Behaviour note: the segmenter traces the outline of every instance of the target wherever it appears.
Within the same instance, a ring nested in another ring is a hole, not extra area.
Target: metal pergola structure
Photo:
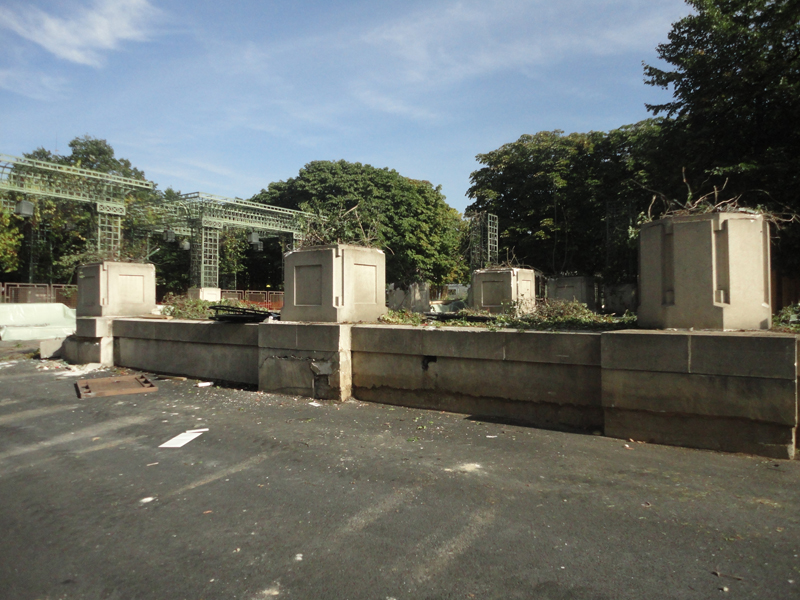
[[[260,204],[236,198],[230,198],[198,192],[181,195],[181,203],[186,215],[186,223],[190,229],[193,242],[192,246],[190,282],[193,287],[218,287],[219,271],[219,232],[226,227],[234,227],[249,230],[264,238],[284,235],[292,248],[301,230],[299,217],[312,217],[308,213],[284,208]]]
[[[48,197],[89,203],[95,206],[98,218],[97,250],[101,255],[118,256],[121,243],[121,219],[126,214],[125,197],[136,190],[154,190],[153,182],[100,173],[95,171],[43,161],[0,154],[0,191],[15,192],[36,197]],[[14,212],[14,202],[3,194],[0,198],[0,208]]]
[[[294,210],[198,192],[180,195],[180,200],[173,202],[154,202],[131,206],[131,212],[154,222],[148,229],[152,232],[167,231],[192,238],[190,279],[192,287],[218,287],[219,267],[219,239],[222,228],[230,227],[249,230],[260,238],[286,236],[288,245],[293,246],[302,231],[301,218],[313,215]],[[0,208],[14,213],[16,203],[1,192],[15,192],[35,197],[47,197],[95,204],[98,216],[98,252],[105,256],[119,256],[121,241],[121,222],[126,213],[125,198],[136,190],[155,190],[153,182],[122,177],[54,163],[0,154]]]
[[[470,238],[470,269],[482,269],[499,263],[499,234],[498,219],[496,215],[485,212],[475,214],[471,217],[469,230]]]

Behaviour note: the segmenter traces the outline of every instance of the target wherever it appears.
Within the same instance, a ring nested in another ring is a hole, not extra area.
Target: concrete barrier
[[[184,320],[158,321],[146,319],[116,319],[113,324],[114,346],[114,364],[142,370],[253,385],[258,384],[258,324],[239,324]]]
[[[259,327],[259,343],[258,381],[260,390],[278,393],[334,400],[347,400],[351,395],[351,367],[350,334],[351,325],[294,323],[290,322],[262,323]]]
[[[755,333],[671,332],[625,331],[602,334],[602,395],[605,412],[605,432],[608,436],[681,446],[750,453],[779,458],[794,457],[797,419],[798,337],[790,335]]]
[[[545,428],[603,430],[606,436],[664,444],[754,454],[776,458],[794,458],[796,442],[800,336],[763,332],[626,331],[601,333],[576,332],[490,331],[485,329],[274,322],[248,325],[193,321],[162,321],[122,318],[113,321],[115,364],[138,369],[258,385],[263,391],[342,401],[352,396],[361,400],[464,413],[481,417],[511,420]]]
[[[600,335],[591,333],[571,333],[492,331],[469,328],[436,328],[354,326],[352,330],[353,394],[357,399],[466,413],[487,417],[502,417],[550,428],[598,429],[602,427],[600,356]]]

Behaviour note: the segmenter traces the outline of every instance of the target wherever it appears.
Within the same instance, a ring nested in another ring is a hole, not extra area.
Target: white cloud
[[[39,72],[25,71],[17,69],[0,69],[0,89],[18,93],[34,100],[50,100],[61,95],[67,86],[66,81],[61,77],[54,77]]]
[[[96,67],[102,65],[102,57],[105,52],[117,49],[122,41],[145,41],[148,36],[148,26],[159,12],[146,0],[94,0],[90,6],[72,9],[73,16],[66,17],[54,16],[34,6],[20,6],[16,8],[0,7],[0,26],[11,30],[24,38],[41,46],[59,58],[72,62]]]

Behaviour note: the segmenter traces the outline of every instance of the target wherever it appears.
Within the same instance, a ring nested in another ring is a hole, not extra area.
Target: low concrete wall
[[[779,458],[793,458],[795,451],[795,438],[797,422],[798,340],[797,336],[762,333],[667,332],[624,331],[602,334],[602,395],[605,412],[605,432],[607,436],[673,445],[756,454]]]
[[[143,319],[115,319],[113,324],[114,344],[114,361],[116,365],[149,371],[254,385],[258,383],[258,325],[222,323],[210,321],[162,321]]]
[[[509,419],[547,428],[603,430],[607,436],[673,445],[755,454],[778,458],[794,458],[796,441],[800,336],[760,332],[629,331],[598,333],[490,331],[481,329],[276,322],[247,325],[194,321],[162,321],[123,318],[113,320],[115,364],[138,369],[259,385],[259,390],[340,401],[352,396],[362,400],[464,413],[481,417]]]
[[[259,325],[259,349],[258,378],[259,390],[322,399],[345,400],[351,396],[351,367],[350,334],[351,325],[272,322]]]
[[[491,331],[468,328],[435,328],[354,326],[352,332],[353,394],[357,399],[466,413],[486,417],[509,418],[547,428],[601,429],[603,421],[600,364],[600,335],[590,333],[570,333]]]

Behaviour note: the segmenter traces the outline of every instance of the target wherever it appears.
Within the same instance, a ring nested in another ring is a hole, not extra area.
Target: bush
[[[800,304],[796,304],[785,307],[773,317],[773,327],[778,331],[782,331],[790,333],[800,333]]]

